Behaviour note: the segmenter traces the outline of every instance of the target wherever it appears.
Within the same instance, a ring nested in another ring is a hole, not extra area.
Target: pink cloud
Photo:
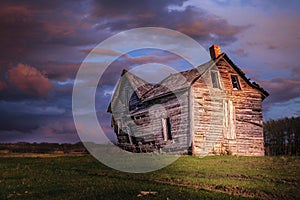
[[[52,87],[52,86],[51,82],[45,77],[43,75],[40,71],[35,68],[28,65],[22,64],[20,63],[15,67],[8,70],[8,78],[10,83],[16,87],[22,90],[35,94],[39,96],[46,96]]]
[[[11,20],[15,20],[16,18],[16,16],[31,16],[34,12],[35,11],[31,10],[27,7],[23,5],[5,5],[0,7],[0,15],[3,16],[11,15]]]

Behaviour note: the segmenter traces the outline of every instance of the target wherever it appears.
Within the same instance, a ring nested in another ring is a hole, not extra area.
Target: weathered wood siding
[[[235,139],[228,139],[224,138],[224,146],[228,149],[234,154],[243,155],[256,155],[260,156],[264,155],[263,135],[262,118],[262,94],[256,89],[252,87],[228,64],[225,59],[221,59],[217,64],[221,77],[223,88],[226,92],[226,101],[232,101],[233,108],[234,112],[234,117],[236,137]],[[231,75],[236,75],[238,78],[240,84],[241,90],[233,90],[231,79]]]
[[[132,114],[135,124],[133,131],[136,137],[143,138],[143,143],[152,143],[161,147],[163,147],[163,151],[172,152],[182,153],[186,150],[190,141],[189,126],[188,103],[188,90],[175,94],[177,95],[170,95],[166,96],[144,103],[145,108],[138,112]],[[170,123],[170,130],[172,138],[173,139],[165,141],[163,132],[162,119],[164,118],[168,118]]]
[[[122,81],[121,89],[118,93],[118,97],[112,103],[112,109],[114,130],[117,136],[119,143],[126,144],[133,144],[137,145],[140,140],[143,143],[150,143],[163,149],[162,151],[178,153],[184,153],[188,148],[190,142],[189,125],[189,116],[188,91],[187,89],[176,93],[177,94],[170,94],[150,101],[142,102],[138,97],[128,80],[125,77]],[[168,118],[170,123],[170,130],[172,138],[171,140],[165,140],[163,133],[162,118]],[[127,99],[129,103],[125,103]]]
[[[223,107],[224,92],[217,88],[212,88],[212,84],[210,75],[210,71],[208,71],[203,75],[192,85],[191,90],[191,114],[190,112],[192,122],[191,129],[191,133],[193,136],[193,145],[192,150],[194,155],[205,155],[214,153],[216,147],[221,148],[223,125]]]
[[[111,103],[111,107],[112,117],[113,122],[112,123],[114,127],[114,131],[116,134],[119,143],[131,143],[131,134],[130,130],[129,121],[131,120],[130,115],[129,107],[134,106],[133,104],[137,104],[139,100],[138,99],[131,85],[126,77],[120,79],[118,84],[119,88],[116,88],[115,94],[116,96]]]
[[[191,123],[191,133],[193,136],[193,155],[220,154],[253,155],[264,155],[263,142],[262,113],[262,96],[259,91],[253,88],[241,78],[237,72],[222,58],[217,64],[216,62],[220,79],[220,89],[216,88],[212,88],[212,82],[210,74],[214,68],[208,71],[192,85],[190,98],[193,99],[191,106],[191,119],[194,119]],[[231,81],[231,75],[237,75],[241,90],[234,90]]]

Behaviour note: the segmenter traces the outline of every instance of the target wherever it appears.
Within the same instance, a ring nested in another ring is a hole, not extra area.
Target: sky
[[[72,91],[76,74],[81,64],[92,49],[104,40],[116,34],[133,28],[146,27],[161,27],[179,31],[189,36],[201,44],[207,50],[213,44],[221,45],[221,51],[226,53],[246,74],[252,80],[259,84],[271,94],[263,103],[263,110],[264,120],[276,119],[300,115],[300,53],[300,2],[296,0],[281,1],[277,0],[269,1],[209,0],[205,1],[191,0],[130,0],[114,1],[108,0],[40,1],[13,0],[0,2],[0,56],[0,142],[43,142],[74,143],[80,140],[77,134],[72,114]],[[121,57],[112,64],[100,80],[96,96],[96,105],[97,115],[103,129],[111,132],[109,115],[106,110],[114,88],[123,68],[129,69],[149,63],[158,63],[172,67],[177,70],[181,69],[183,62],[172,54],[149,49],[141,52],[132,52]],[[108,55],[116,53],[111,51],[101,52]],[[155,73],[156,65],[152,69]]]

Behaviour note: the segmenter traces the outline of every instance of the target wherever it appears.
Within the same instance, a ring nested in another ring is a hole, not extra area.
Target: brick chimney
[[[214,60],[215,59],[221,54],[221,51],[220,46],[213,44],[215,45],[212,45],[209,49],[211,58]]]

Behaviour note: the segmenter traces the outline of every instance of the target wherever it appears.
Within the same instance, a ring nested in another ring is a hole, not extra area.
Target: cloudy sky
[[[0,55],[0,142],[15,142],[19,141],[40,142],[75,142],[79,141],[74,124],[72,114],[72,90],[75,77],[82,62],[91,50],[102,41],[111,36],[125,30],[141,27],[164,27],[179,31],[189,36],[200,43],[206,49],[213,44],[218,44],[225,53],[253,80],[258,83],[271,94],[264,102],[264,120],[300,115],[300,68],[299,64],[300,40],[300,4],[298,0],[279,1],[281,0],[265,1],[213,0],[209,1],[187,0],[131,0],[113,1],[109,0],[39,1],[18,1],[13,0],[0,2]],[[105,110],[115,84],[119,77],[123,68],[129,69],[135,66],[153,62],[167,64],[179,70],[180,66],[172,54],[149,50],[142,53],[134,52],[116,61],[101,79],[96,99],[100,99],[103,103],[96,105],[98,116],[104,129],[109,130],[110,122]],[[103,52],[109,54],[115,52]]]

